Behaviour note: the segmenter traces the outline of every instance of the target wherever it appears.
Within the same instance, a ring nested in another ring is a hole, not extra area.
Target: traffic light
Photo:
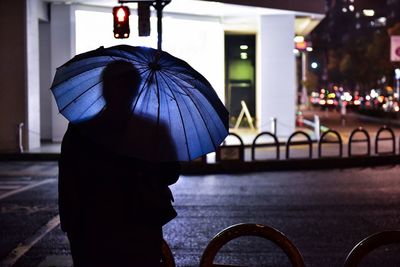
[[[126,6],[118,6],[113,8],[114,29],[114,37],[119,39],[128,38],[130,33],[129,22],[130,9]]]
[[[139,36],[150,36],[150,30],[151,32],[150,25],[150,2],[138,2],[138,28]]]

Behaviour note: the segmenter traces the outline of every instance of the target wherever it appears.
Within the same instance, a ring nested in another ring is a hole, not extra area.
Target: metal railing
[[[216,162],[224,161],[222,151],[232,151],[236,149],[234,161],[244,161],[245,148],[250,147],[250,160],[259,162],[261,161],[305,158],[309,159],[313,158],[313,152],[316,143],[316,147],[317,151],[316,158],[331,158],[333,157],[344,158],[344,140],[338,131],[329,129],[323,133],[317,140],[313,140],[309,134],[303,131],[297,131],[290,135],[286,142],[280,142],[277,136],[271,132],[262,132],[255,136],[250,145],[244,145],[243,140],[238,134],[234,133],[228,134],[238,140],[237,144],[228,144],[225,142],[218,148],[216,155]],[[347,144],[347,157],[365,157],[372,156],[371,147],[372,143],[370,134],[363,127],[358,127],[351,132]],[[396,155],[396,137],[394,131],[390,128],[386,126],[382,126],[377,132],[374,141],[374,155],[378,156],[382,155]],[[306,154],[299,157],[292,157],[291,152],[293,146],[305,146]],[[271,155],[266,158],[262,158],[257,154],[263,148],[272,148],[272,152],[267,152],[275,154],[272,159]],[[332,150],[332,145],[330,150],[334,155],[325,155],[324,148],[331,143],[337,145],[337,150]],[[383,142],[389,142],[390,148],[383,152],[381,147]],[[360,147],[358,145],[358,154],[353,147],[357,144],[363,144],[362,153],[359,153]],[[285,158],[280,158],[280,151],[283,146],[285,149]],[[268,137],[270,142],[265,142],[265,138],[261,137]],[[400,146],[400,138],[399,140],[399,148]]]
[[[361,127],[357,127],[359,128],[353,130],[350,135],[348,145],[348,157],[361,156],[367,156],[371,155],[371,151],[370,136],[366,130]],[[366,143],[367,145],[367,150],[366,154],[353,154],[352,151],[352,147],[353,143]],[[359,138],[355,139],[358,133],[365,136],[365,138]]]
[[[339,153],[337,157],[342,157],[343,155],[343,143],[342,139],[340,135],[337,131],[333,130],[328,130],[322,134],[318,142],[318,157],[320,158],[324,157],[322,154],[322,144],[326,143],[327,144],[338,144],[339,148]],[[327,135],[333,135],[338,139],[336,140],[326,140],[325,138],[329,136]]]
[[[202,255],[200,263],[200,267],[221,267],[225,266],[234,267],[241,267],[236,265],[228,265],[214,264],[214,260],[217,254],[222,247],[234,239],[245,236],[254,236],[263,238],[271,241],[283,250],[287,256],[293,267],[303,267],[305,266],[303,258],[296,246],[281,232],[274,228],[269,226],[257,224],[235,224],[223,230],[213,237],[207,246]]]
[[[286,235],[271,226],[251,223],[240,223],[228,227],[219,232],[210,240],[202,254],[199,267],[243,267],[238,265],[230,265],[214,263],[215,258],[222,248],[234,239],[249,236],[259,237],[270,241],[279,247],[285,253],[293,267],[304,267],[305,265],[303,257],[299,250]],[[358,267],[365,257],[374,250],[384,246],[393,245],[400,245],[400,230],[390,230],[375,233],[367,237],[354,246],[347,256],[344,263],[343,267]],[[175,267],[175,261],[172,253],[167,243],[163,239],[162,250],[162,261],[161,266]]]
[[[348,255],[344,263],[344,267],[355,267],[359,266],[364,257],[371,252],[376,249],[382,246],[390,245],[395,244],[400,245],[400,231],[396,230],[386,231],[376,233],[369,236],[358,243],[351,251]],[[393,266],[395,265],[390,265]]]

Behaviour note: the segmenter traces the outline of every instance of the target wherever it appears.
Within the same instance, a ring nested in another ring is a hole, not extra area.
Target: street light
[[[311,68],[315,69],[318,68],[318,63],[316,62],[312,62],[311,64]]]

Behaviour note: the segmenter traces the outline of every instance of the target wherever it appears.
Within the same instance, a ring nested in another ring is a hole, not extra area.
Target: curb
[[[310,159],[305,158],[278,160],[252,161],[224,161],[210,164],[193,162],[191,163],[182,163],[182,174],[187,175],[218,174],[246,173],[253,172],[276,171],[322,170],[325,169],[336,169],[360,167],[371,167],[400,164],[400,155],[375,155],[373,156],[358,156],[341,158],[337,157],[330,157]],[[58,161],[60,154],[56,153],[24,153],[20,154],[0,154],[0,161]]]

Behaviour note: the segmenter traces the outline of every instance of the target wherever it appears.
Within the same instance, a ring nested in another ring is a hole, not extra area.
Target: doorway
[[[248,114],[249,113],[254,123],[255,120],[255,113],[256,109],[255,104],[255,75],[256,71],[255,66],[256,38],[255,34],[233,34],[225,33],[225,102],[230,114],[230,127],[234,127],[237,123],[241,127],[249,127]],[[247,107],[246,116],[241,115]],[[237,119],[241,120],[239,123]]]

